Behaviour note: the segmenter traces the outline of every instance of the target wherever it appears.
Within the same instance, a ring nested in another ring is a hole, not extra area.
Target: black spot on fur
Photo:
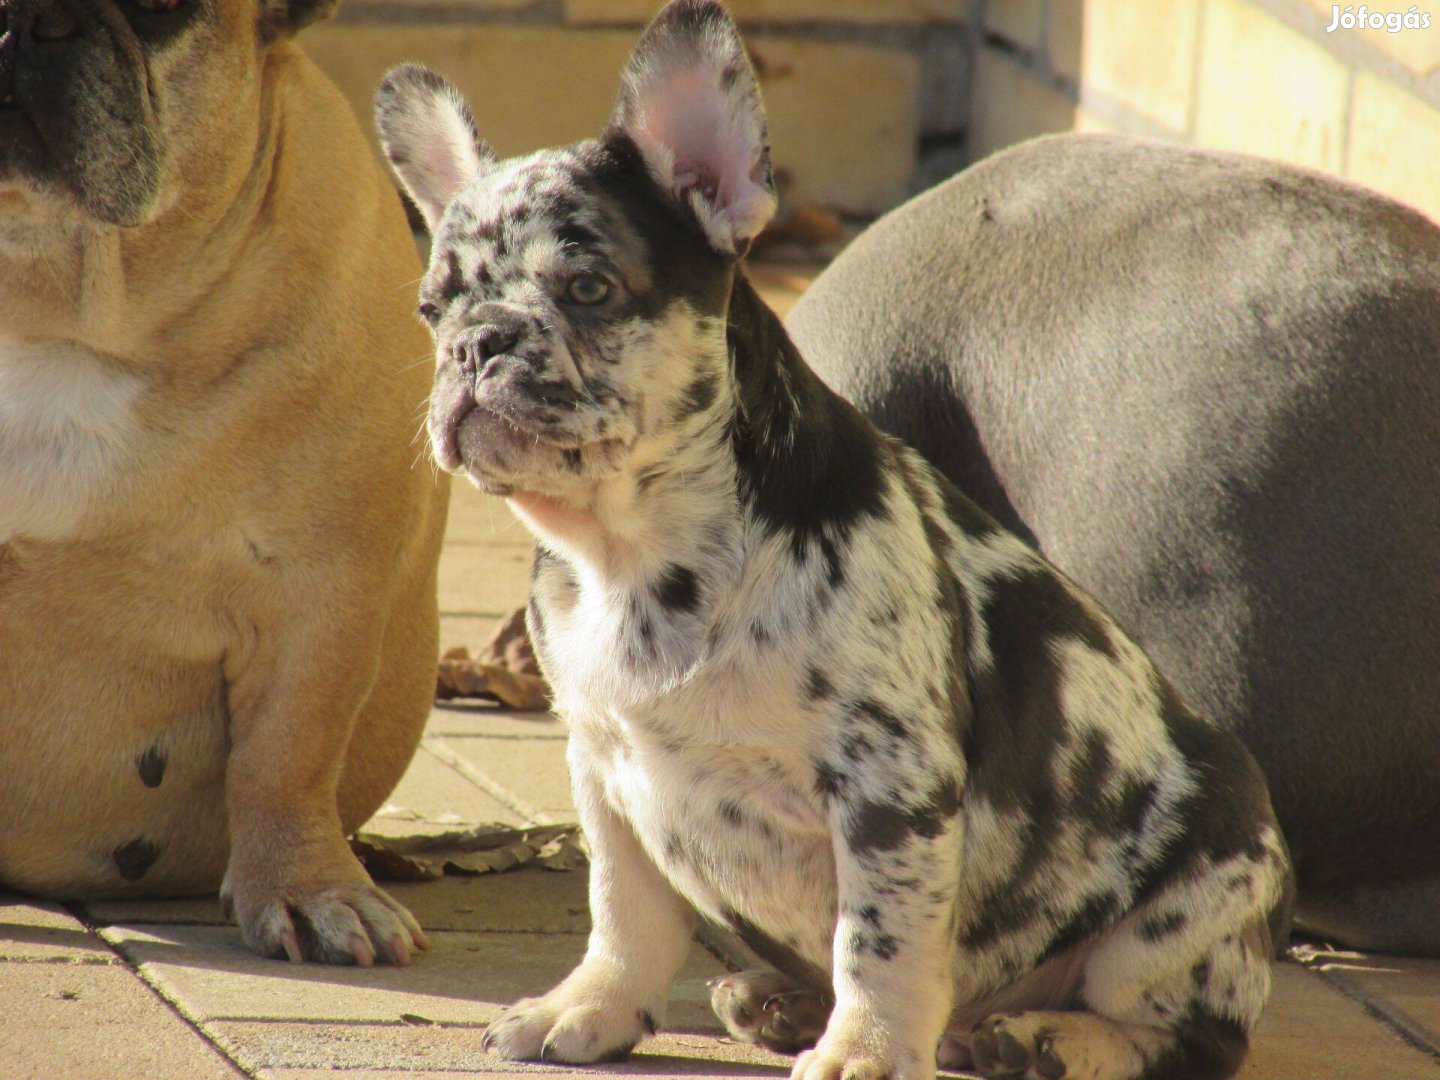
[[[1248,1049],[1248,1037],[1243,1027],[1232,1019],[1216,1015],[1201,1005],[1195,1004],[1174,1026],[1175,1044],[1149,1065],[1141,1074],[1139,1080],[1224,1080],[1237,1072]]]
[[[465,281],[457,252],[451,249],[446,251],[443,261],[444,272],[434,284],[433,298],[440,303],[449,304],[459,297],[465,288]]]
[[[713,405],[718,395],[720,384],[719,377],[711,372],[696,377],[683,392],[675,416],[677,422],[706,411]]]
[[[818,795],[826,799],[834,798],[841,793],[848,780],[848,776],[835,768],[827,762],[817,762],[815,766],[815,789]]]
[[[641,1010],[638,1014],[638,1018],[642,1026],[649,1035],[655,1035],[658,1030],[658,1026],[652,1014],[647,1010]]]
[[[834,688],[829,679],[817,667],[811,667],[808,672],[806,686],[806,695],[809,700],[816,701],[827,699],[833,695]]]
[[[746,820],[746,815],[738,803],[733,800],[725,799],[720,802],[717,809],[719,814],[722,819],[733,826],[742,826]]]
[[[699,584],[695,572],[687,567],[671,564],[665,571],[655,587],[655,597],[666,610],[673,612],[693,612],[699,603]]]
[[[826,582],[833,589],[837,589],[843,585],[845,580],[845,570],[838,551],[835,545],[828,536],[821,536],[818,542],[821,556],[826,568]]]
[[[1161,914],[1147,917],[1141,921],[1138,931],[1140,937],[1147,942],[1157,942],[1182,930],[1189,920],[1184,911],[1174,910]]]
[[[562,450],[562,459],[564,464],[569,471],[577,473],[581,471],[582,465],[582,450],[578,448],[566,448]]]
[[[114,848],[112,859],[121,877],[128,881],[136,881],[143,877],[153,864],[160,853],[159,847],[148,839],[141,837]]]
[[[883,803],[866,800],[851,808],[845,831],[846,841],[856,854],[895,850],[913,836],[931,840],[941,833],[950,819],[958,813],[959,803],[958,783],[942,781],[923,803],[913,806],[906,806],[895,801]]]
[[[903,740],[907,735],[907,727],[895,714],[872,698],[864,698],[857,702],[851,715],[854,719],[873,724],[892,738]]]
[[[1115,921],[1125,911],[1125,904],[1121,897],[1113,893],[1105,892],[1092,895],[1059,926],[1036,963],[1042,963],[1095,936]]]
[[[136,766],[142,783],[148,788],[156,788],[162,783],[168,761],[166,754],[158,745],[151,745],[136,758]]]

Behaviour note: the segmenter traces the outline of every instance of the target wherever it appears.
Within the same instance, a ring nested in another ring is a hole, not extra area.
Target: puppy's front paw
[[[341,863],[331,875],[307,875],[304,881],[276,882],[231,868],[222,887],[222,900],[234,915],[246,945],[260,955],[299,961],[370,966],[378,960],[404,966],[415,952],[428,948],[429,941],[409,910],[374,885],[358,862],[351,867]]]
[[[837,1024],[832,1022],[815,1048],[801,1055],[792,1071],[791,1080],[933,1080],[935,1072],[934,1046],[914,1048],[896,1045],[876,1033],[870,1025],[858,1022]]]
[[[588,979],[578,970],[559,986],[541,997],[524,999],[514,1004],[486,1029],[482,1044],[486,1050],[508,1059],[574,1063],[610,1062],[624,1059],[644,1036],[656,1032],[658,1005],[639,1003],[606,981]]]
[[[975,1026],[970,1037],[974,1066],[983,1076],[997,1080],[1061,1080],[1067,1073],[1066,1064],[1056,1051],[1054,1030],[1036,1023],[1024,1014],[993,1016]]]

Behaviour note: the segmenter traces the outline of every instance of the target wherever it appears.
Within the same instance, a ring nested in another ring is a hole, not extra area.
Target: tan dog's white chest
[[[68,538],[134,450],[135,411],[144,386],[138,378],[120,370],[91,351],[73,343],[20,344],[0,339],[0,542],[22,537],[48,541]]]

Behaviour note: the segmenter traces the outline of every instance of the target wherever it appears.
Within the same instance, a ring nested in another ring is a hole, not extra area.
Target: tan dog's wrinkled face
[[[17,193],[26,207],[35,198],[77,208],[83,216],[109,225],[136,226],[152,219],[167,206],[167,194],[183,181],[187,162],[228,151],[213,135],[233,127],[255,95],[265,45],[330,12],[335,0],[81,0],[0,0],[0,211],[13,209]]]

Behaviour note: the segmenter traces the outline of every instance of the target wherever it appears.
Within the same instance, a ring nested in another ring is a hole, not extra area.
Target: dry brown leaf
[[[504,871],[531,864],[554,870],[572,870],[588,864],[588,852],[578,825],[570,824],[518,829],[498,824],[438,834],[395,837],[359,832],[351,841],[352,848],[376,880],[401,881],[435,880],[447,873],[473,875]]]
[[[460,646],[447,651],[441,659],[437,675],[436,700],[446,701],[461,698],[477,698],[496,701],[508,708],[521,711],[544,711],[550,707],[549,687],[541,675],[525,627],[523,610],[513,613],[501,621],[476,658],[472,658],[468,650]]]

